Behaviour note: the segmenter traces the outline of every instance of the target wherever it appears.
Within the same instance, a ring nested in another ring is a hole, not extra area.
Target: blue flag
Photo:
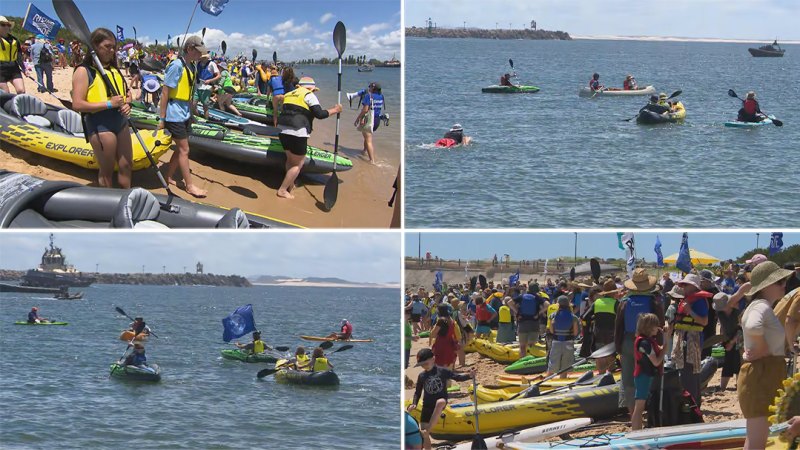
[[[120,42],[124,40],[124,29],[121,27],[117,25],[116,27],[117,39]]]
[[[442,288],[443,274],[440,270],[435,273],[435,280],[433,284],[433,286],[436,292],[440,292]]]
[[[247,304],[247,305],[239,307],[227,317],[221,320],[224,328],[223,335],[223,339],[225,342],[229,342],[233,339],[238,338],[256,330],[253,315],[252,304]]]
[[[517,272],[509,277],[509,284],[510,286],[514,286],[518,284],[520,275],[519,274],[519,269]]]
[[[782,242],[783,232],[772,232],[771,239],[769,249],[769,254],[772,255],[781,251],[783,246],[783,240]]]
[[[689,246],[688,241],[688,233],[684,232],[682,238],[682,240],[677,260],[676,261],[676,267],[685,273],[689,273],[692,268]]]
[[[209,14],[214,16],[218,16],[223,10],[225,6],[229,0],[201,0],[201,9],[205,12]]]
[[[61,23],[49,17],[31,3],[29,3],[23,24],[23,28],[35,34],[41,34],[51,40],[55,39],[61,27]]]
[[[657,259],[657,267],[662,267],[664,266],[663,255],[661,249],[662,245],[658,236],[657,234],[657,238],[654,249]]]

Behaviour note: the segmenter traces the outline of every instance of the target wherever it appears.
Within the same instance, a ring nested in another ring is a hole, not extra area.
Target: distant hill
[[[256,284],[269,285],[321,287],[376,287],[374,288],[396,286],[399,283],[382,283],[356,282],[334,277],[313,277],[299,278],[280,275],[255,275],[248,278],[251,283]]]

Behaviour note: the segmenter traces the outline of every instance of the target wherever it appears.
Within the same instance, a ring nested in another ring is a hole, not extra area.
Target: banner
[[[769,254],[772,255],[781,251],[783,246],[783,240],[782,242],[783,232],[772,232],[771,239],[769,249]]]
[[[618,241],[618,246],[620,250],[625,250],[625,248],[623,244],[622,239],[624,233],[620,232],[617,233]]]
[[[201,0],[201,9],[205,12],[209,14],[214,16],[218,16],[223,10],[225,6],[230,0]]]
[[[30,2],[23,23],[23,29],[30,31],[33,33],[43,35],[53,41],[57,36],[57,34],[61,27],[61,23],[49,17],[31,3]]]
[[[635,258],[634,237],[633,233],[623,233],[620,240],[624,245],[626,249],[626,258],[627,260],[626,265],[628,276],[631,277],[636,264]]]
[[[226,318],[222,319],[224,329],[223,334],[223,339],[225,342],[229,342],[233,339],[238,338],[256,330],[253,314],[252,304],[248,304],[238,308]]]
[[[658,234],[654,249],[656,255],[657,261],[657,267],[664,267],[663,255],[661,249],[662,245],[660,241]]]
[[[520,275],[518,270],[517,272],[509,277],[509,286],[514,286],[518,284]]]
[[[689,273],[691,271],[692,267],[688,241],[688,233],[684,232],[683,234],[679,252],[678,257],[676,261],[676,267],[685,273]]]
[[[442,288],[443,275],[442,271],[437,271],[435,274],[435,279],[433,285],[434,288],[436,292],[441,292]]]
[[[547,276],[548,270],[547,271],[548,261],[550,260],[546,259],[544,264],[544,268],[543,272],[545,276],[546,274]]]
[[[116,27],[117,38],[119,42],[123,41],[124,39],[124,32],[123,28],[118,25]]]

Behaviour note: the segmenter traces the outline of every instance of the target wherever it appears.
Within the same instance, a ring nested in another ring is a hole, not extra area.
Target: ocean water
[[[0,371],[0,444],[3,449],[98,448],[208,448],[231,449],[254,448],[363,448],[396,449],[400,441],[399,386],[400,336],[397,309],[398,290],[389,289],[315,288],[257,286],[250,288],[95,285],[84,289],[84,301],[51,300],[47,294],[0,294]],[[354,337],[376,339],[328,356],[342,382],[338,389],[280,385],[270,376],[259,381],[255,374],[268,366],[221,359],[219,351],[233,346],[222,341],[222,319],[242,304],[253,303],[256,324],[270,345],[314,345],[300,340],[299,334],[329,334],[344,316],[354,324]],[[159,338],[151,337],[146,344],[148,360],[162,367],[162,381],[156,384],[136,383],[109,377],[109,365],[121,356],[127,343],[118,340],[119,332],[131,322],[114,310],[117,305],[131,316],[142,315]],[[25,319],[31,307],[39,306],[41,316],[69,322],[68,326],[16,326],[12,322]]]
[[[796,226],[800,221],[798,174],[800,170],[800,87],[795,79],[800,70],[800,46],[787,44],[784,58],[752,58],[747,51],[751,44],[619,41],[526,41],[412,38],[406,40],[405,216],[407,227],[485,228],[616,227],[739,227]],[[578,88],[586,86],[593,72],[599,72],[604,85],[620,87],[626,74],[633,73],[640,86],[652,85],[662,92],[684,91],[679,97],[688,111],[683,124],[645,126],[623,120],[635,116],[647,97],[586,99],[577,97]],[[723,122],[734,119],[741,103],[726,94],[732,87],[741,98],[750,90],[756,90],[763,110],[784,121],[784,127],[766,126],[750,130],[725,128]],[[518,77],[514,83],[539,86],[539,93],[513,95],[481,94],[481,87],[498,83],[501,74],[510,71],[508,59],[513,59]],[[474,145],[453,149],[434,149],[429,146],[457,121],[474,140]]]

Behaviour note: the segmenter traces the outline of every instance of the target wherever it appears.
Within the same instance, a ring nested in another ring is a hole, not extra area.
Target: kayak
[[[15,325],[68,325],[68,323],[66,322],[46,322],[32,323],[25,321],[17,321],[16,320]]]
[[[503,369],[505,373],[512,374],[517,374],[526,375],[535,374],[543,372],[547,369],[547,357],[545,356],[539,357],[527,356],[516,361],[510,365]],[[576,367],[575,371],[586,370],[593,370],[596,368],[594,363],[590,362]]]
[[[509,444],[513,442],[537,442],[571,432],[591,424],[594,421],[590,418],[579,418],[577,419],[570,419],[517,431],[505,432],[496,437],[485,440],[488,448],[504,448]],[[466,442],[458,445],[445,447],[441,446],[435,448],[447,448],[453,450],[472,450],[472,442]]]
[[[134,332],[129,330],[125,330],[120,334],[119,339],[122,341],[131,341],[132,339],[136,341],[142,341],[147,339],[149,335],[144,333],[141,333],[134,338]]]
[[[303,385],[326,386],[339,386],[339,379],[335,372],[331,370],[320,372],[314,372],[301,370],[285,369],[280,369],[275,375],[276,381],[282,383]]]
[[[133,227],[166,228],[274,228],[299,227],[293,224],[264,216],[244,212],[237,208],[229,210],[214,206],[159,194],[153,194],[140,188],[126,189],[92,187],[66,181],[49,181],[28,175],[11,172],[0,169],[0,228],[129,228]]]
[[[484,339],[478,339],[476,338],[465,346],[470,348],[482,355],[490,358],[496,362],[506,364],[514,362],[519,359],[519,346],[516,347],[490,342]],[[527,353],[539,357],[546,355],[546,349],[536,346],[528,348]]]
[[[522,429],[569,419],[588,417],[595,419],[611,417],[618,412],[619,383],[610,386],[581,388],[568,392],[529,398],[521,398],[499,403],[478,404],[480,433],[485,436],[493,436],[504,432]],[[468,402],[446,406],[440,419],[430,432],[435,439],[454,440],[472,439],[475,434],[474,403]],[[419,421],[421,412],[421,403],[410,413]]]
[[[20,95],[3,93],[0,96],[0,141],[43,156],[64,161],[84,168],[100,170],[91,145],[84,139],[80,115],[73,111],[48,104],[33,96],[25,94]],[[171,135],[163,130],[156,132],[139,132],[146,147],[156,161],[169,149],[172,142]],[[133,156],[131,163],[134,171],[150,167],[150,162],[138,139],[132,133],[131,137]],[[14,111],[22,111],[25,115],[25,119],[19,117]]]
[[[535,345],[531,346],[527,349],[527,355],[530,356],[540,357],[546,355],[546,348],[544,343],[537,342]],[[499,344],[493,341],[496,339],[496,330],[492,330],[491,341],[488,341],[482,338],[482,341],[487,342],[492,345],[498,345],[514,351],[518,356],[519,348],[519,343]],[[464,346],[465,353],[470,353],[477,352],[479,343],[476,343],[475,339],[473,339]]]
[[[728,121],[724,123],[724,127],[745,128],[749,128],[756,127],[773,124],[774,115],[769,115],[759,122],[750,122],[732,121]]]
[[[155,364],[152,364],[147,367],[129,366],[120,365],[117,362],[110,365],[111,376],[124,379],[136,381],[143,381],[158,382],[161,378],[161,370],[159,366]]]
[[[477,385],[477,395],[480,403],[506,401],[527,388],[532,384],[541,380],[541,378],[529,384],[503,385]],[[615,373],[612,377],[603,378],[603,374],[599,374],[584,382],[579,385],[575,384],[584,373],[576,372],[572,372],[573,376],[569,376],[565,381],[557,378],[549,380],[539,385],[539,391],[543,394],[557,388],[572,385],[576,387],[592,386],[596,386],[601,382],[618,381],[621,376],[619,372]],[[474,400],[474,393],[470,387],[470,395]]]
[[[534,93],[539,92],[540,88],[533,86],[527,86],[523,85],[515,86],[508,86],[492,85],[481,89],[482,93]]]
[[[272,105],[257,105],[249,103],[237,103],[235,106],[242,115],[242,117],[258,122],[266,124],[273,124],[273,115]]]
[[[499,386],[508,387],[526,387],[539,382],[545,377],[541,374],[537,375],[522,375],[500,374],[496,376],[496,381]],[[559,387],[571,384],[583,376],[589,369],[581,371],[576,368],[566,373],[566,378],[554,378],[545,382],[542,386],[552,388]],[[621,372],[614,372],[615,379],[619,379]]]
[[[242,129],[244,126],[249,125],[258,124],[258,122],[249,119],[245,117],[241,116],[214,108],[209,108],[209,119],[213,119],[221,122],[228,127]],[[204,106],[197,104],[197,111],[199,115],[204,116]]]
[[[237,349],[225,349],[220,351],[223,358],[233,360],[237,360],[249,363],[261,363],[259,362],[274,363],[285,356],[281,354],[276,355],[268,351],[257,354],[252,354],[248,351]]]
[[[343,339],[315,336],[301,335],[300,338],[304,340],[311,341],[322,341],[345,342],[354,342],[358,343],[359,342],[364,343],[373,342],[373,339]]]
[[[647,110],[641,110],[636,119],[637,124],[652,124],[673,123],[684,120],[686,114],[686,110],[681,102],[677,102],[674,106],[676,108],[676,112],[669,112],[664,114],[660,114]]]
[[[260,125],[259,123],[243,117],[214,108],[209,108],[209,120],[205,119],[203,113],[204,109],[202,105],[197,104],[197,109],[198,115],[192,116],[196,123],[205,124],[211,122],[226,126],[226,127],[240,130],[249,125]],[[157,125],[156,121],[153,125],[152,121],[157,117],[156,112],[156,106],[150,103],[145,103],[136,101],[131,103],[132,116],[136,125],[142,120],[142,116],[135,113],[138,112],[152,114],[148,119],[147,124],[153,126]]]
[[[633,90],[625,90],[621,88],[605,88],[596,92],[592,91],[588,86],[583,87],[579,89],[578,94],[581,97],[591,98],[615,96],[625,97],[628,96],[638,96],[656,94],[656,89],[651,85],[646,86],[646,87]]]

